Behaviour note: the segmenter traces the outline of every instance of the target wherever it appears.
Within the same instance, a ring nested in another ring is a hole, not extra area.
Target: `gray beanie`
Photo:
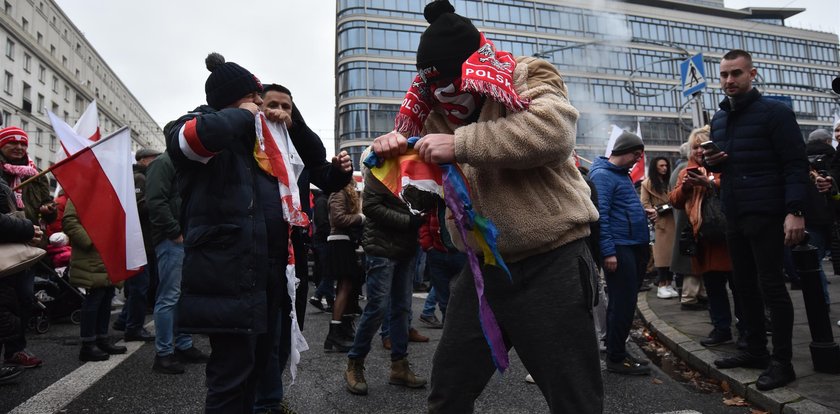
[[[817,129],[809,134],[807,142],[826,142],[830,143],[832,139],[832,136],[830,132],[824,129]]]
[[[624,131],[616,140],[611,153],[614,156],[626,154],[638,150],[644,150],[644,143],[640,137],[630,132]]]

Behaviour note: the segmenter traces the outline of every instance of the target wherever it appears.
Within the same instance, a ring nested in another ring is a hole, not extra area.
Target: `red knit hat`
[[[24,131],[18,127],[8,127],[0,130],[0,149],[7,144],[14,142],[19,142],[23,144],[28,147],[28,136],[25,131]]]

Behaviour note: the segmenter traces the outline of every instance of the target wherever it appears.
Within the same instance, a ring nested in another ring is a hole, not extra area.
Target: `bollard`
[[[792,249],[793,260],[801,281],[802,291],[812,341],[810,345],[810,350],[814,371],[833,374],[840,374],[840,346],[834,342],[832,327],[829,317],[828,308],[825,303],[823,287],[820,279],[819,272],[821,264],[817,254],[817,249],[808,243],[807,232],[805,239]]]

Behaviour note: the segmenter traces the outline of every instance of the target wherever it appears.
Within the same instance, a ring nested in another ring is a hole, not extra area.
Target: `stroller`
[[[29,328],[41,335],[49,330],[51,322],[58,319],[68,318],[74,324],[80,324],[80,310],[84,297],[83,293],[69,283],[68,278],[69,267],[61,267],[53,269],[48,263],[42,260],[37,263],[31,270],[35,273],[34,282],[35,302],[32,316],[29,321]]]

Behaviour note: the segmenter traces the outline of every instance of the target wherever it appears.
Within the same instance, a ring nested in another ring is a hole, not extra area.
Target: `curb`
[[[754,384],[757,379],[757,370],[751,369],[737,368],[720,370],[712,363],[718,356],[665,322],[657,316],[649,306],[647,299],[647,292],[638,292],[637,309],[645,326],[650,330],[659,341],[691,367],[705,375],[715,379],[728,382],[732,391],[736,394],[744,397],[746,401],[770,411],[774,414],[809,414],[836,413],[836,411],[806,398],[786,386],[768,391],[760,391],[756,389]]]

